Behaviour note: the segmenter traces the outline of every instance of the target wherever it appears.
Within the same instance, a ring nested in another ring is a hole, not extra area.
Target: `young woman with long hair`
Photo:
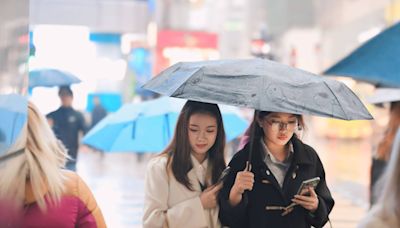
[[[11,204],[21,211],[18,227],[105,227],[103,216],[92,194],[89,189],[80,177],[75,173],[64,169],[65,164],[68,157],[65,147],[56,138],[47,121],[34,104],[28,101],[27,118],[27,124],[23,129],[22,133],[11,151],[24,150],[23,154],[6,161],[0,168],[0,199],[5,199],[7,203]]]
[[[249,131],[251,136],[245,147],[236,153],[229,164],[231,171],[226,180],[220,194],[220,217],[222,224],[231,227],[297,227],[301,228],[322,227],[328,220],[328,216],[334,205],[334,201],[326,184],[324,168],[317,154],[313,148],[303,143],[296,135],[296,131],[304,129],[304,122],[302,116],[288,113],[255,111],[254,118]],[[321,180],[315,188],[309,187],[303,192],[298,194],[298,190],[303,181],[317,177]]]
[[[179,115],[174,135],[172,141],[162,153],[149,162],[146,174],[145,187],[145,200],[143,222],[143,227],[219,227],[217,197],[222,184],[215,184],[226,166],[224,158],[225,136],[221,113],[217,105],[193,101],[187,101]]]

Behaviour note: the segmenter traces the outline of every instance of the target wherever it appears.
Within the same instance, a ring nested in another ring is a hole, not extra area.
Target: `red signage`
[[[192,57],[198,60],[205,60],[209,59],[209,54],[210,50],[217,53],[218,42],[218,38],[217,34],[213,33],[197,31],[184,31],[166,30],[162,30],[158,32],[157,38],[155,67],[154,71],[157,75],[159,72],[173,64],[176,59],[184,61],[185,59],[181,60],[185,55],[189,58],[185,61],[190,61]],[[193,57],[189,55],[193,54]],[[195,58],[194,55],[198,55]],[[197,53],[200,51],[202,53]]]

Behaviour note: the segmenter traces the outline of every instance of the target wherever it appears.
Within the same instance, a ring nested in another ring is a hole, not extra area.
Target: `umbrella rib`
[[[181,84],[178,88],[173,90],[170,94],[169,96],[175,96],[179,97],[179,94],[182,94],[187,84],[186,82],[190,80],[191,78],[202,70],[203,70],[204,66],[201,67],[197,69],[189,75],[184,82],[184,83]],[[175,72],[179,70],[178,68],[173,71]]]
[[[340,101],[335,94],[328,84],[324,81],[323,82],[325,85],[331,92],[338,102],[340,107],[342,110],[346,118],[346,120],[350,120],[347,114],[344,110],[340,102]]]

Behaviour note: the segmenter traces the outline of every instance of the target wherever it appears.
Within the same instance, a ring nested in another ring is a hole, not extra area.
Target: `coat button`
[[[270,171],[268,170],[266,170],[266,174],[269,175],[270,175]]]
[[[292,174],[292,178],[295,179],[297,174],[295,173],[297,172],[293,172]]]

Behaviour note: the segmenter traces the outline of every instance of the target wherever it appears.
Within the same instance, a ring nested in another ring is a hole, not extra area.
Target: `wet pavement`
[[[85,149],[80,154],[78,165],[78,172],[91,188],[102,211],[108,226],[114,228],[137,227],[141,227],[141,220],[144,197],[144,179],[147,161],[151,158],[151,154],[146,154],[143,156],[138,156],[133,153],[123,153],[103,154]],[[368,187],[371,146],[368,140],[345,140],[313,138],[309,140],[305,136],[304,141],[314,147],[320,156],[326,171],[328,185],[336,202],[336,204],[331,214],[330,219],[333,227],[346,228],[355,227],[364,214],[368,207]],[[329,224],[324,227],[330,227]]]

